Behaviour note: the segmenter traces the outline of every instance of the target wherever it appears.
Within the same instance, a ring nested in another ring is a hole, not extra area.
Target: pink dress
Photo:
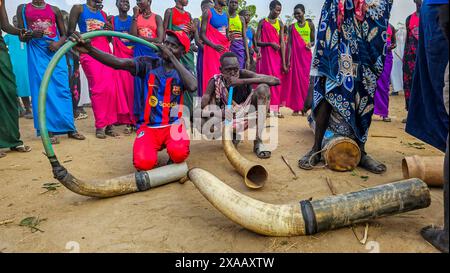
[[[283,65],[282,64],[281,51],[275,51],[272,47],[261,47],[261,53],[262,57],[257,64],[257,73],[262,74],[273,76],[278,78],[281,80],[283,75],[282,74]],[[270,23],[266,20],[264,20],[261,31],[261,42],[266,43],[275,43],[280,44],[280,40],[279,31]],[[271,100],[270,105],[271,111],[278,111],[281,103],[281,95],[282,85],[271,87]]]
[[[222,45],[225,49],[225,52],[229,52],[230,44],[225,32],[227,27],[228,20],[225,13],[219,16],[212,8],[209,12],[209,19],[207,28],[206,33],[207,38],[214,44]],[[205,91],[207,86],[209,82],[215,75],[220,74],[220,58],[222,54],[213,48],[205,44],[203,54],[204,58],[203,67],[203,91]],[[221,31],[213,25],[221,25]],[[224,22],[223,18],[227,19]]]
[[[119,99],[117,84],[115,80],[117,74],[115,70],[103,64],[86,54],[81,54],[80,61],[84,72],[88,81],[90,95],[95,121],[95,128],[102,129],[107,126],[116,124],[118,121],[119,109],[127,108],[126,101]],[[106,21],[106,15],[101,11],[93,12],[85,5],[83,5],[83,11],[80,15],[78,22],[81,34],[82,33],[104,29]],[[108,39],[104,36],[91,39],[92,46],[108,54],[112,53]]]
[[[310,75],[310,70],[312,59],[312,54],[311,49],[307,48],[307,44],[293,25],[291,33],[292,37],[290,68],[282,83],[282,101],[284,106],[288,107],[294,111],[298,112],[303,110],[305,100],[308,94]]]
[[[118,124],[135,125],[134,108],[134,78],[130,72],[121,70],[116,70],[117,77],[115,78],[117,82],[118,96],[120,102],[118,110]],[[132,46],[127,46],[121,39],[114,37],[112,41],[113,47],[113,53],[115,57],[122,58],[133,58],[134,52]],[[113,29],[116,31],[121,31],[120,27],[115,24],[121,19],[113,17],[112,21],[113,23]]]

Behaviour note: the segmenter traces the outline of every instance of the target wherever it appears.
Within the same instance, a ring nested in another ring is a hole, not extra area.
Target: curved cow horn
[[[287,236],[308,235],[327,230],[348,226],[352,224],[366,221],[384,216],[392,215],[428,207],[431,202],[429,189],[425,183],[418,179],[412,179],[367,189],[357,192],[340,195],[332,196],[319,200],[312,201],[306,200],[296,204],[275,205],[262,202],[241,194],[225,184],[209,172],[197,168],[189,171],[188,176],[205,198],[215,207],[227,217],[236,223],[256,233],[271,236]]]
[[[63,167],[57,163],[60,166],[53,166],[53,171],[55,178],[70,190],[78,194],[91,197],[105,198],[123,195],[140,191],[146,191],[152,188],[178,181],[187,176],[188,168],[187,163],[168,165],[145,172],[138,172],[126,176],[100,181],[87,181],[79,180],[71,174]]]
[[[224,152],[227,158],[232,165],[244,178],[244,182],[247,187],[253,189],[258,189],[263,187],[268,177],[268,173],[266,169],[261,165],[257,163],[250,161],[241,155],[236,149],[232,141],[232,125],[223,125],[223,131],[222,140]]]

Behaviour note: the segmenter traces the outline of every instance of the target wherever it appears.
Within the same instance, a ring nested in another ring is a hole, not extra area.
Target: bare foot
[[[364,169],[370,172],[377,174],[381,174],[386,172],[387,170],[387,166],[382,163],[374,159],[370,156],[366,154],[363,154],[360,161],[359,166]]]
[[[86,139],[85,136],[84,136],[77,132],[72,132],[68,134],[68,137],[73,139],[80,140],[84,140]]]
[[[30,146],[28,146],[21,144],[23,145],[21,145],[14,147],[10,148],[11,152],[12,151],[23,153],[27,153],[31,151],[32,150]]]

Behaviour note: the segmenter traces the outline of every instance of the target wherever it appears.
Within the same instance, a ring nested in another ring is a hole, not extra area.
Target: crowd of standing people
[[[18,113],[28,119],[34,119],[35,134],[40,135],[38,120],[38,97],[43,75],[54,54],[77,29],[82,33],[100,30],[111,30],[128,33],[152,43],[162,43],[167,31],[184,31],[192,44],[189,51],[181,57],[181,62],[198,80],[197,92],[183,94],[183,103],[192,114],[194,110],[194,97],[202,97],[211,78],[220,73],[220,57],[227,51],[235,53],[238,58],[240,68],[283,79],[279,85],[271,87],[270,107],[274,115],[282,117],[278,107],[283,105],[292,108],[295,116],[301,111],[305,114],[304,103],[308,94],[310,65],[315,36],[314,22],[305,18],[305,7],[299,3],[293,11],[297,22],[285,27],[280,18],[282,6],[279,1],[271,1],[269,16],[260,21],[257,30],[249,26],[251,15],[249,10],[238,10],[239,4],[238,0],[201,1],[203,15],[196,20],[185,10],[188,0],[175,1],[175,6],[166,10],[163,17],[151,11],[152,0],[137,1],[130,16],[131,4],[129,0],[116,0],[118,16],[108,16],[103,10],[103,0],[87,0],[85,4],[73,6],[69,13],[47,3],[43,0],[34,0],[29,3],[19,5],[11,26],[6,13],[3,17],[6,33],[5,40],[11,60],[19,104],[24,109]],[[67,134],[70,139],[85,140],[84,136],[76,130],[74,120],[88,117],[79,103],[81,94],[80,66],[86,77],[95,121],[96,137],[102,139],[119,135],[114,129],[114,125],[126,125],[124,134],[131,134],[145,109],[143,93],[146,81],[127,72],[111,68],[87,55],[71,50],[58,64],[49,83],[47,107],[47,124],[52,144],[59,144],[58,135]],[[94,47],[119,58],[158,57],[158,51],[140,44],[116,38],[97,37],[91,40]],[[4,144],[2,148],[15,148],[13,144]],[[22,151],[29,151],[30,147],[20,145]],[[23,31],[27,35],[19,36],[15,31]]]

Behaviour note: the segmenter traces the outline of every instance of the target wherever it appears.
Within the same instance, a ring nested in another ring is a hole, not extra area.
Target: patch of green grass
[[[359,177],[365,181],[367,181],[369,178],[369,176],[361,176]]]
[[[42,222],[46,220],[47,219],[41,219],[38,217],[29,217],[22,219],[19,225],[20,226],[28,227],[30,228],[32,233],[37,232],[35,231],[45,232],[37,227],[41,222]]]
[[[46,193],[50,191],[56,191],[58,187],[61,187],[61,184],[59,183],[47,183],[43,184],[42,188],[46,189],[47,191],[42,193],[42,194]]]

